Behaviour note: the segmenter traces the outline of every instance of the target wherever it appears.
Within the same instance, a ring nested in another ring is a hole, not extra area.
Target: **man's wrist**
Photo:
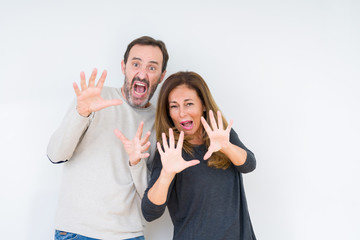
[[[132,161],[133,160],[129,160],[129,166],[133,166],[137,165],[140,161],[142,159],[139,159]]]
[[[94,112],[89,112],[87,111],[85,112],[79,111],[78,105],[77,107],[76,105],[76,109],[79,115],[83,117],[87,118]]]

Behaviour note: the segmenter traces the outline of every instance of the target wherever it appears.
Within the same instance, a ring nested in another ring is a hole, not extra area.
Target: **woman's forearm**
[[[157,205],[161,205],[165,203],[166,202],[169,189],[170,185],[172,181],[175,176],[174,174],[167,174],[163,172],[165,171],[161,171],[159,178],[157,180],[151,188],[149,189],[148,194],[148,198],[153,204]]]
[[[243,149],[235,145],[230,143],[226,148],[219,150],[223,153],[229,158],[234,165],[239,166],[244,164],[247,158],[247,152]]]

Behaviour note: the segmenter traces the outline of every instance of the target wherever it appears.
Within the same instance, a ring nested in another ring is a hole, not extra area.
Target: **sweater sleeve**
[[[235,164],[235,166],[239,172],[244,173],[248,173],[253,171],[256,167],[256,161],[254,153],[249,150],[240,140],[236,132],[232,129],[231,128],[230,137],[230,142],[235,145],[243,149],[247,152],[247,157],[243,165],[237,166]]]
[[[165,210],[170,194],[174,181],[171,184],[168,191],[167,201],[163,204],[161,205],[157,205],[151,202],[148,197],[148,192],[150,188],[154,185],[158,178],[159,178],[162,167],[160,156],[157,150],[156,153],[154,157],[153,168],[151,174],[149,185],[144,194],[142,201],[142,211],[143,215],[146,220],[146,221],[150,222],[162,216]]]
[[[141,198],[142,198],[147,186],[148,172],[147,168],[146,161],[145,159],[141,159],[139,163],[133,166],[129,166],[132,177],[136,190],[140,197]]]
[[[93,113],[88,117],[84,117],[78,114],[76,107],[76,99],[71,105],[68,111],[60,125],[58,129],[52,135],[48,144],[47,151],[47,155],[49,159],[52,163],[62,163],[68,161],[72,156],[78,144],[81,140],[83,135],[87,129],[93,119],[94,113]]]

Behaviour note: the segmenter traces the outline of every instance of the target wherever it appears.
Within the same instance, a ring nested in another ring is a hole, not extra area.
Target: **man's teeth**
[[[134,88],[135,92],[141,94],[145,92],[146,90],[146,85],[142,83],[135,83],[135,87]]]

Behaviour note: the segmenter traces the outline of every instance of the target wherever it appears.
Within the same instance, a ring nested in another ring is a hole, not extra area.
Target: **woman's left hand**
[[[232,119],[225,130],[224,128],[222,118],[220,111],[217,112],[218,123],[217,124],[213,112],[214,111],[210,110],[209,114],[211,126],[212,126],[212,129],[203,117],[201,117],[201,121],[204,127],[204,128],[208,135],[210,140],[210,145],[207,152],[206,152],[204,156],[204,160],[206,160],[210,158],[213,153],[221,150],[229,146],[230,144],[229,137],[230,139],[230,131],[233,123]]]

